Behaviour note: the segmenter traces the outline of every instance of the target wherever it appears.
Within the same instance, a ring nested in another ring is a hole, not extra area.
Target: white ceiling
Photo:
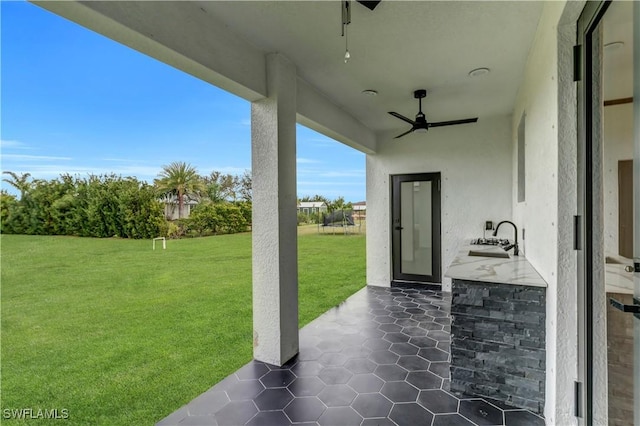
[[[201,9],[226,23],[228,30],[263,52],[281,52],[297,65],[299,75],[373,131],[406,130],[407,125],[388,115],[386,111],[396,111],[412,119],[417,111],[417,102],[413,97],[413,90],[424,88],[429,92],[422,108],[430,122],[473,117],[487,117],[511,112],[542,9],[542,2],[510,1],[452,1],[440,2],[383,0],[374,11],[352,1],[352,18],[348,30],[351,60],[344,64],[345,38],[341,37],[341,4],[337,1],[220,1],[200,3]],[[479,67],[489,67],[492,73],[476,78],[468,77],[468,71]],[[378,90],[377,97],[364,96],[361,92],[366,89]]]

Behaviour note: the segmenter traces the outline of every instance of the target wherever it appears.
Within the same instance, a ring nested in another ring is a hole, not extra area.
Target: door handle
[[[395,229],[396,230],[400,230],[404,229],[404,228],[400,226],[396,226]]]
[[[629,265],[626,265],[628,266],[624,266],[626,267],[624,268],[626,272],[634,272],[635,268],[633,266]]]

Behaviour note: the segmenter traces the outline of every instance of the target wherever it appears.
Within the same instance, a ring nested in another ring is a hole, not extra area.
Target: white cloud
[[[0,140],[0,149],[32,149],[28,145],[22,142],[14,140]]]
[[[45,156],[35,155],[11,154],[2,154],[2,157],[5,161],[6,159],[13,160],[32,161],[36,162],[41,161],[68,161],[73,159],[70,157]]]
[[[307,158],[297,158],[296,161],[299,164],[314,164],[321,163],[321,161]]]

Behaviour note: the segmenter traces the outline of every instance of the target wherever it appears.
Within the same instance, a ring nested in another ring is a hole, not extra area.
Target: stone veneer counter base
[[[452,278],[452,294],[451,391],[461,395],[472,395],[495,398],[508,406],[525,408],[538,413],[543,413],[545,398],[545,358],[546,283],[523,256],[512,256],[508,259],[473,256],[468,256],[469,249],[492,251],[497,249],[480,246],[468,246],[463,249],[454,260],[445,275]]]

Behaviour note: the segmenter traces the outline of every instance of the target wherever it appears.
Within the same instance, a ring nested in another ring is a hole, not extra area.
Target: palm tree
[[[20,199],[23,199],[25,194],[28,192],[31,187],[32,182],[29,182],[29,178],[31,177],[30,173],[19,174],[9,171],[3,171],[2,174],[7,174],[11,176],[11,179],[7,178],[1,179],[5,182],[9,184],[15,188],[20,191],[21,196]]]
[[[201,186],[201,178],[198,173],[196,168],[185,162],[172,162],[171,164],[163,166],[163,170],[159,173],[158,177],[154,182],[158,189],[165,194],[172,194],[177,196],[179,206],[178,217],[181,218],[184,204],[184,196],[197,192]]]

